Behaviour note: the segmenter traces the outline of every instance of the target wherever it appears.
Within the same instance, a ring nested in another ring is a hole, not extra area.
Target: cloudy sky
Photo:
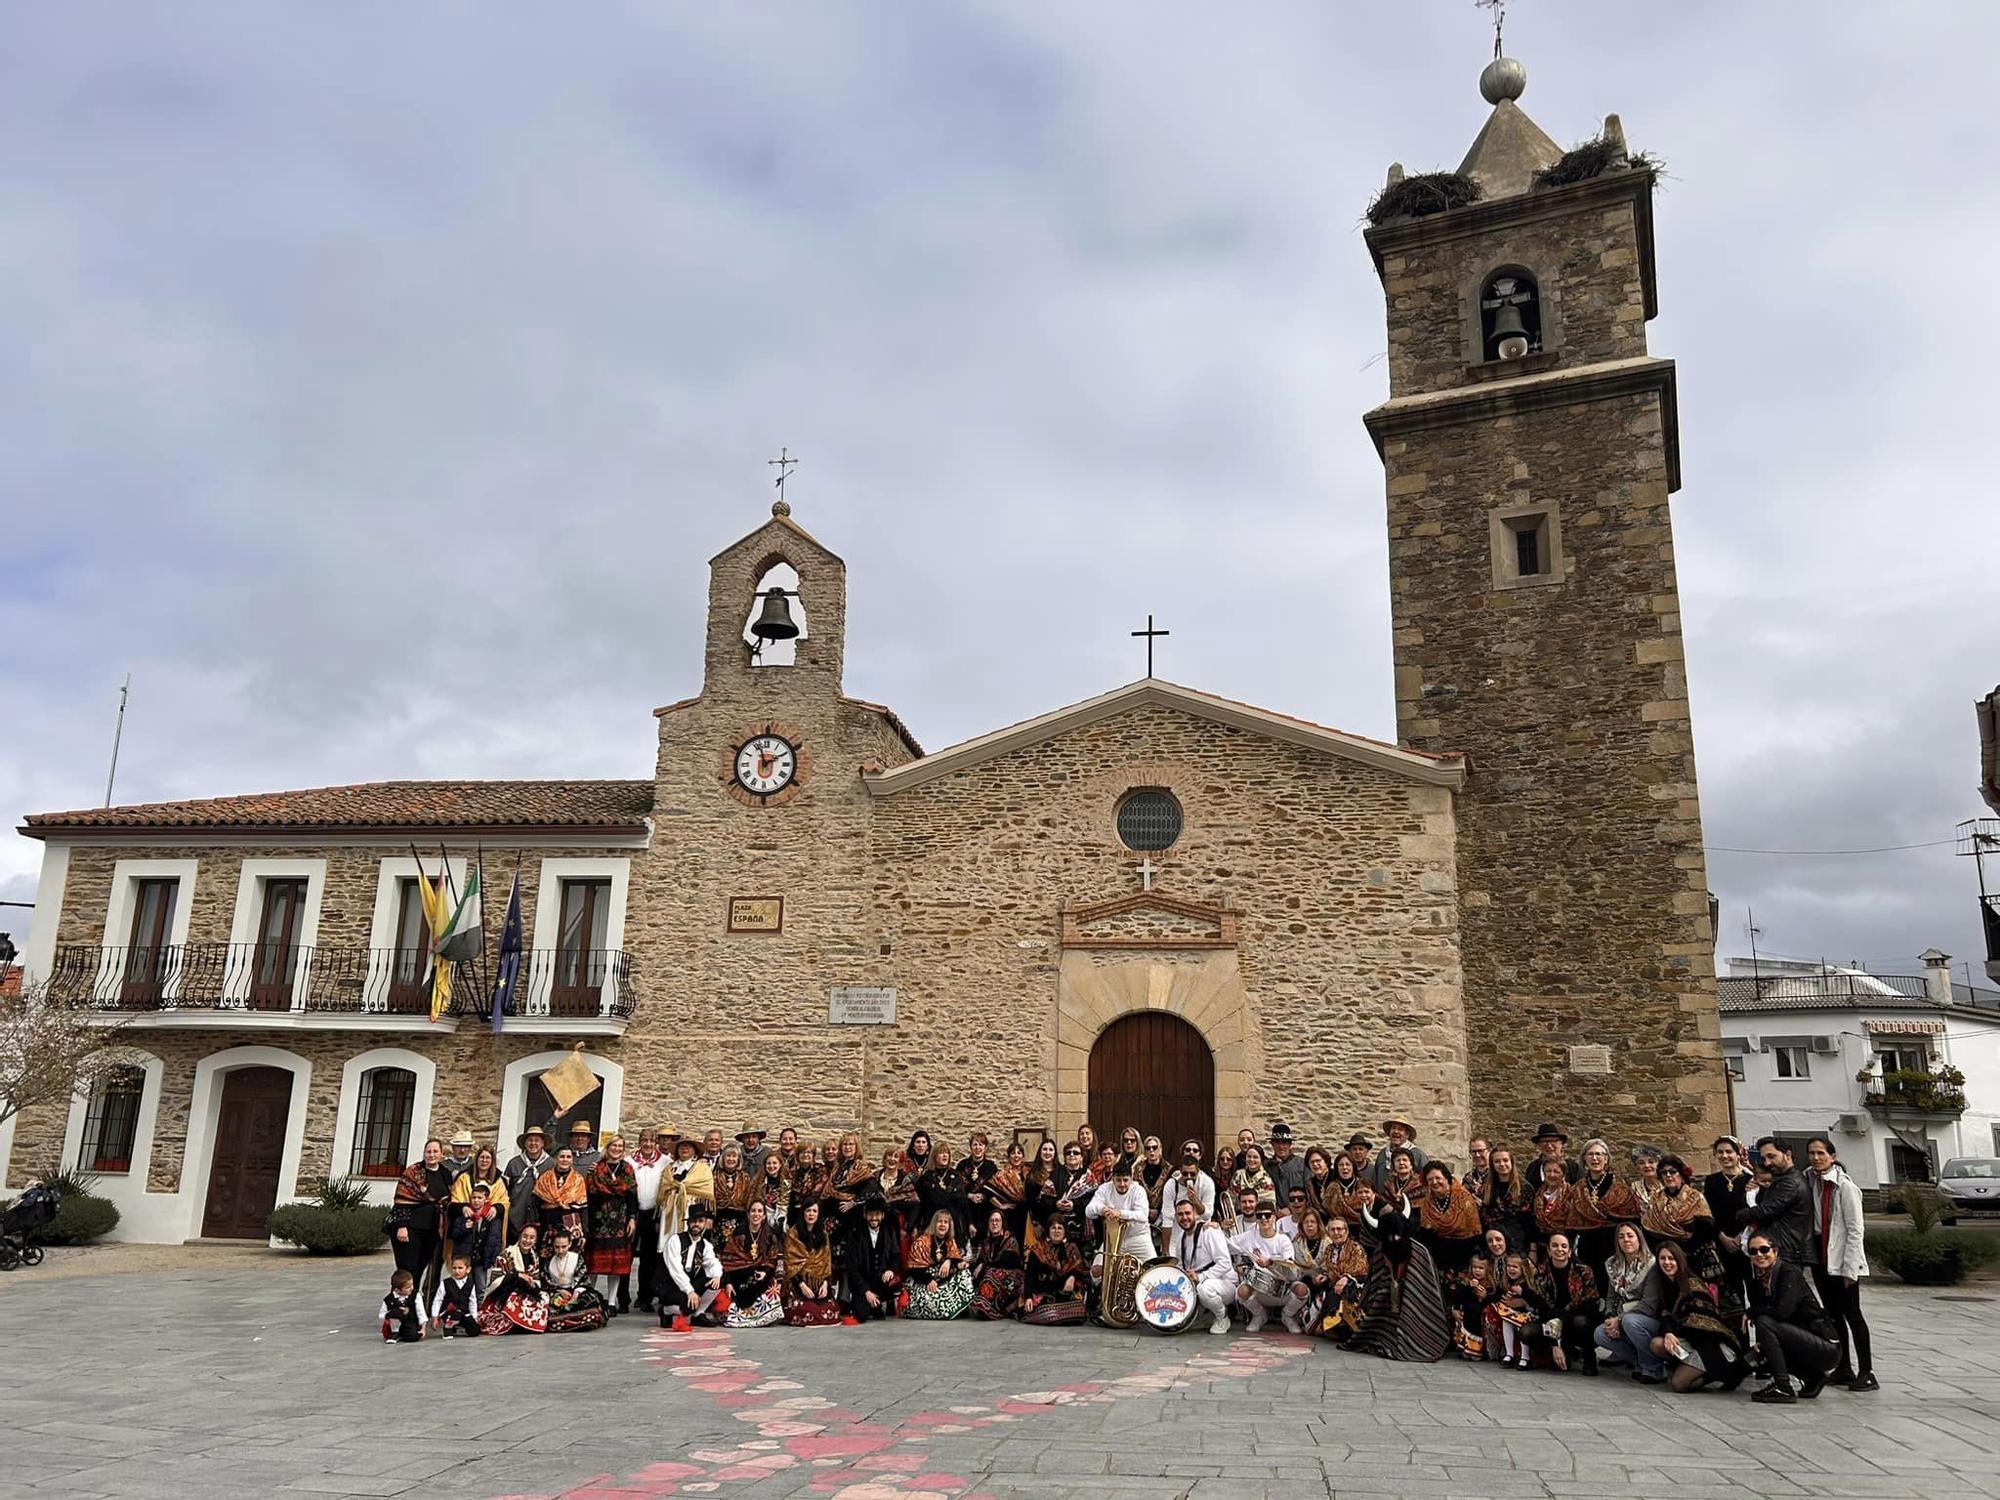
[[[17,815],[101,801],[118,680],[134,674],[118,799],[146,800],[406,776],[647,775],[654,707],[696,689],[705,558],[763,517],[779,445],[805,457],[791,488],[798,517],[850,561],[849,691],[891,704],[935,747],[1140,676],[1133,629],[1151,609],[1168,628],[1160,674],[1373,735],[1393,734],[1381,472],[1359,415],[1385,395],[1383,311],[1358,222],[1387,165],[1454,166],[1484,117],[1474,82],[1491,40],[1470,0],[1381,5],[1140,3],[629,5],[208,5],[9,7],[0,32],[0,487],[9,584],[0,594],[0,678],[15,731],[0,742],[0,810]],[[1678,359],[1685,477],[1676,522],[1707,835],[1716,849],[1830,850],[1931,842],[1977,812],[1972,699],[2000,679],[1990,408],[1999,331],[1990,77],[2000,6],[1517,2],[1507,40],[1532,71],[1524,107],[1559,141],[1583,138],[1610,109],[1666,163],[1653,350]],[[1928,944],[1979,959],[1970,864],[1933,848],[1869,856],[1712,855],[1729,952],[1753,903],[1765,950],[1910,969]],[[39,845],[0,835],[0,896],[31,897]]]

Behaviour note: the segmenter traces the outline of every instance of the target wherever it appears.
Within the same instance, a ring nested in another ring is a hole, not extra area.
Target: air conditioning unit
[[[1810,1042],[1810,1050],[1816,1054],[1833,1054],[1839,1051],[1839,1038],[1835,1035],[1827,1034],[1811,1035]]]
[[[1847,1113],[1839,1116],[1835,1123],[1835,1128],[1838,1132],[1853,1135],[1865,1135],[1868,1131],[1868,1117],[1862,1113]]]

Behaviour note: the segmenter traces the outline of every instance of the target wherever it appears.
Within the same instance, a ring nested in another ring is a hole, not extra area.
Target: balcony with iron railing
[[[1860,1078],[1865,1087],[1864,1103],[1868,1109],[1886,1119],[1935,1120],[1954,1119],[1962,1115],[1967,1107],[1964,1073],[1948,1065],[1929,1069],[1895,1069],[1878,1076],[1866,1071]]]
[[[453,1029],[462,1016],[485,1020],[492,1010],[492,966],[457,963],[447,1014],[432,1022],[429,956],[423,950],[215,943],[149,947],[62,946],[57,948],[46,988],[49,1000],[136,1026],[217,1026],[421,1031]],[[549,950],[524,952],[512,996],[503,1011],[502,1029],[584,1035],[622,1035],[634,1007],[629,957],[620,950]]]

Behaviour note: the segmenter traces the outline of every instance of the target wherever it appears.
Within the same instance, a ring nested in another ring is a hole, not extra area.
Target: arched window
[[[1489,362],[1517,359],[1542,351],[1542,315],[1537,280],[1521,268],[1506,268],[1489,275],[1481,291],[1480,304],[1482,358]]]
[[[389,1178],[399,1176],[410,1157],[410,1140],[417,1082],[415,1072],[401,1067],[377,1067],[365,1072],[360,1079],[349,1173],[356,1177]]]
[[[131,1170],[145,1081],[145,1069],[123,1063],[102,1074],[93,1085],[86,1112],[78,1165],[81,1170],[100,1173],[125,1173]]]
[[[790,564],[779,562],[768,567],[758,581],[743,630],[743,640],[751,649],[750,664],[754,667],[788,667],[796,664],[798,643],[809,636],[797,571]]]

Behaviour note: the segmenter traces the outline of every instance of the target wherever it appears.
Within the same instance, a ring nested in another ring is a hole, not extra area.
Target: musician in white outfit
[[[1190,1139],[1181,1145],[1181,1166],[1167,1178],[1162,1187],[1160,1211],[1157,1222],[1163,1231],[1170,1231],[1177,1225],[1177,1205],[1184,1199],[1192,1200],[1197,1210],[1198,1221],[1214,1218],[1217,1187],[1215,1181],[1202,1168],[1203,1148],[1198,1140]]]
[[[1227,1334],[1230,1324],[1230,1308],[1236,1297],[1237,1277],[1228,1240],[1217,1226],[1203,1221],[1193,1198],[1184,1198],[1176,1207],[1173,1240],[1178,1261],[1194,1282],[1198,1304],[1212,1315],[1211,1334]]]
[[[1122,1162],[1114,1167],[1111,1179],[1098,1188],[1086,1206],[1084,1215],[1091,1220],[1114,1219],[1123,1222],[1122,1235],[1118,1247],[1118,1254],[1150,1261],[1156,1255],[1150,1229],[1150,1202],[1144,1187],[1134,1179],[1132,1165]],[[1103,1256],[1101,1249],[1093,1262],[1093,1273],[1101,1275]]]
[[[1289,1319],[1294,1317],[1304,1304],[1290,1289],[1293,1278],[1289,1264],[1293,1253],[1292,1240],[1278,1230],[1276,1205],[1266,1198],[1257,1204],[1254,1225],[1240,1232],[1229,1244],[1238,1262],[1247,1262],[1248,1268],[1240,1274],[1236,1296],[1249,1312],[1248,1332],[1262,1331],[1272,1311],[1280,1311]],[[1274,1293],[1257,1290],[1254,1272],[1261,1270],[1273,1271],[1279,1291]]]

